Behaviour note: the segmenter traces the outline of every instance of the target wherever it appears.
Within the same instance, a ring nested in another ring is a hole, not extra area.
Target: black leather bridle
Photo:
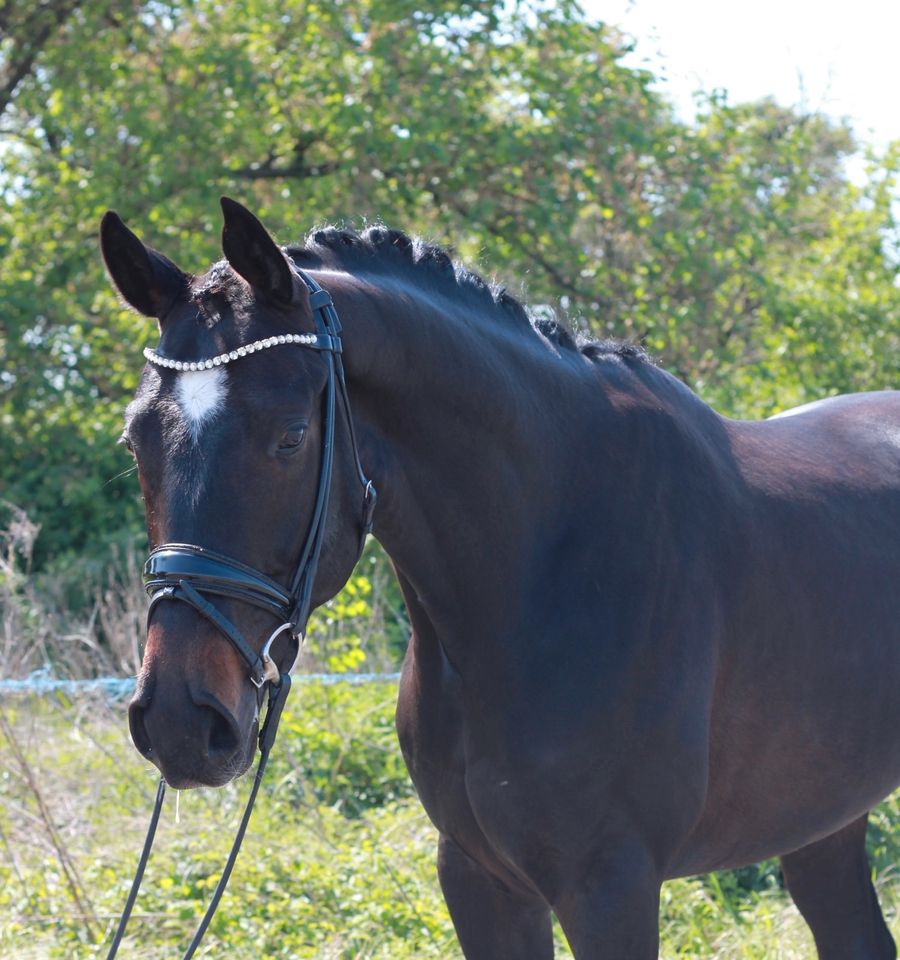
[[[153,548],[144,567],[144,582],[150,597],[148,622],[161,601],[185,601],[219,630],[249,667],[249,679],[257,689],[259,707],[268,690],[266,714],[259,733],[260,758],[251,791],[232,849],[208,908],[182,960],[192,958],[212,918],[234,866],[276,734],[278,723],[291,683],[289,669],[281,669],[271,654],[275,639],[289,631],[297,645],[295,662],[300,650],[310,610],[313,585],[324,538],[333,470],[337,395],[339,391],[349,433],[357,474],[364,491],[357,560],[361,554],[372,523],[377,494],[362,468],[350,408],[342,360],[341,326],[330,296],[315,280],[288,260],[297,277],[308,288],[317,334],[272,338],[250,345],[259,349],[291,342],[320,351],[327,365],[323,438],[317,491],[309,529],[288,588],[263,573],[231,557],[192,544],[168,543]],[[276,616],[281,622],[258,653],[210,598],[224,597],[248,603]],[[165,792],[165,781],[161,778],[153,813],[136,874],[106,960],[114,960],[130,916],[153,842]],[[149,350],[144,352],[153,364],[176,369],[209,369],[214,360],[180,361]],[[245,347],[216,359],[216,365],[245,355]]]
[[[360,555],[371,527],[376,495],[372,482],[366,478],[360,462],[341,356],[340,323],[329,294],[311,277],[294,266],[295,273],[307,285],[317,329],[316,337],[305,337],[302,346],[321,352],[328,366],[321,464],[314,508],[304,546],[287,589],[261,572],[237,560],[196,545],[176,543],[161,544],[151,552],[144,568],[145,586],[151,597],[148,618],[161,600],[178,600],[188,603],[218,628],[249,666],[251,682],[260,690],[268,682],[277,683],[281,672],[270,656],[272,644],[280,634],[289,630],[298,643],[298,650],[309,614],[312,588],[324,535],[332,478],[336,413],[336,392],[340,391],[358,477],[364,491],[359,550]],[[259,653],[255,652],[236,628],[204,595],[228,597],[252,604],[276,616],[282,621]]]

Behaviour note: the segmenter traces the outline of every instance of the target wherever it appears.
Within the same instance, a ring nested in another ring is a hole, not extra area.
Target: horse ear
[[[294,288],[293,275],[285,256],[258,218],[240,203],[223,196],[220,201],[225,221],[222,234],[222,247],[226,258],[234,270],[253,287],[268,294],[282,303],[290,303]]]
[[[188,277],[172,261],[143,243],[124,223],[115,211],[108,211],[101,220],[100,235],[101,252],[109,275],[115,287],[127,303],[144,315],[159,318],[165,315],[175,298],[186,291]]]

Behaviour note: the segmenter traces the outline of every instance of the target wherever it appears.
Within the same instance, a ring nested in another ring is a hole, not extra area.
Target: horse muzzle
[[[212,692],[201,689],[193,693],[185,683],[171,683],[144,681],[128,708],[131,737],[137,750],[157,767],[168,784],[178,790],[202,786],[220,786],[241,775],[251,764],[255,752],[256,714],[243,724],[233,710]]]

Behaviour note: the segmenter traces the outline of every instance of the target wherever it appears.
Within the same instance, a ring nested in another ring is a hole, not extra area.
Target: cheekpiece
[[[196,361],[184,361],[171,359],[150,348],[144,348],[143,353],[146,359],[157,366],[178,371],[197,371],[222,366],[247,355],[279,345],[294,344],[309,346],[317,344],[319,338],[314,334],[286,334],[262,339],[210,358]]]

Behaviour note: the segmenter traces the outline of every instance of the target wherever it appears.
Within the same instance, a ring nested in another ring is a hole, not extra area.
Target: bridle
[[[211,369],[267,348],[291,343],[321,352],[327,364],[327,378],[321,464],[314,508],[306,540],[287,590],[264,574],[232,558],[192,544],[165,543],[152,550],[144,568],[145,586],[151,597],[148,617],[161,600],[185,601],[216,626],[249,666],[251,682],[261,691],[267,682],[277,683],[281,672],[269,654],[276,638],[287,631],[298,641],[298,653],[308,617],[315,573],[324,536],[333,464],[337,389],[341,394],[358,477],[364,491],[359,554],[371,529],[373,513],[377,497],[372,482],[366,478],[360,462],[341,356],[340,323],[329,294],[312,278],[294,266],[295,275],[307,285],[317,328],[317,334],[298,334],[267,338],[198,363],[171,360],[150,349],[144,352],[150,362],[178,370]],[[272,613],[282,621],[257,655],[230,621],[202,595],[207,594],[238,599]]]
[[[143,353],[152,364],[180,372],[216,368],[270,347],[293,344],[319,351],[327,364],[322,449],[316,497],[307,535],[288,588],[252,567],[233,558],[193,544],[165,543],[152,550],[144,567],[144,583],[150,597],[148,623],[160,601],[184,601],[216,627],[247,665],[251,682],[257,689],[258,709],[268,692],[266,711],[259,735],[260,758],[250,795],[226,864],[205,914],[182,960],[192,958],[215,912],[233,868],[252,811],[291,682],[290,671],[281,669],[271,654],[275,639],[288,632],[296,642],[298,657],[310,611],[313,585],[324,537],[332,481],[337,398],[340,393],[358,478],[364,490],[357,561],[371,529],[377,494],[361,465],[342,361],[341,326],[329,293],[288,258],[293,273],[307,287],[317,333],[276,336],[256,341],[211,358],[178,361],[148,348]],[[281,621],[258,654],[241,632],[208,597],[224,597],[245,602],[271,613]],[[161,779],[141,858],[107,960],[113,960],[124,934],[150,853],[165,794],[165,779]]]

